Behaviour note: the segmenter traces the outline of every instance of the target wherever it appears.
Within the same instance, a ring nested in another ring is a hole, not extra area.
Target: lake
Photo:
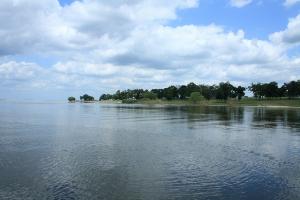
[[[194,199],[251,200],[262,199],[266,200],[287,199],[293,200],[300,199],[300,109],[244,107],[193,107],[126,105],[47,103],[18,103],[0,102],[0,200],[11,199],[21,200],[37,199],[57,200],[80,199],[84,200],[97,199]]]

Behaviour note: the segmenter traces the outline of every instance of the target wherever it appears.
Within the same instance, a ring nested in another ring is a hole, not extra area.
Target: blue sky
[[[267,39],[269,34],[285,28],[287,23],[288,19],[295,16],[299,13],[299,6],[295,6],[287,8],[282,5],[282,1],[271,0],[267,0],[262,3],[256,2],[248,6],[238,9],[229,5],[227,1],[201,1],[199,7],[192,9],[179,11],[180,20],[177,21],[173,24],[178,25],[189,24],[206,25],[212,23],[223,25],[226,29],[230,30],[234,30],[243,29],[246,33],[247,37],[252,38]]]
[[[223,81],[230,81],[237,85],[247,85],[253,82],[266,82],[275,80],[281,83],[292,80],[300,79],[300,0],[292,0],[167,0],[163,1],[157,0],[114,0],[110,1],[94,0],[75,1],[71,0],[20,0],[16,1],[4,0],[0,2],[0,35],[2,39],[0,43],[0,98],[31,99],[64,99],[69,95],[78,96],[83,93],[88,92],[97,97],[102,93],[112,92],[118,89],[135,88],[146,88],[165,87],[169,85],[178,85],[190,82],[214,84]]]
[[[59,0],[59,3],[63,6],[71,4],[74,0]]]
[[[293,17],[300,13],[300,3],[290,7],[285,7],[282,2],[282,0],[265,0],[255,1],[248,6],[243,7],[242,9],[238,9],[229,5],[231,4],[226,0],[202,0],[198,7],[179,11],[178,13],[178,17],[179,18],[169,23],[173,26],[176,26],[188,24],[203,25],[207,25],[213,23],[222,25],[231,30],[243,29],[247,32],[247,36],[251,38],[267,39],[269,34],[285,28],[287,23],[288,19]],[[60,0],[60,5],[65,6],[71,4],[75,0]]]

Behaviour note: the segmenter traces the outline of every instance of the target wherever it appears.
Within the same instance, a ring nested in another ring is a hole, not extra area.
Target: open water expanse
[[[12,200],[61,200],[132,199],[181,199],[260,200],[296,200],[300,199],[300,109],[290,108],[224,107],[182,107],[127,105],[48,103],[16,103],[0,102],[0,200]]]

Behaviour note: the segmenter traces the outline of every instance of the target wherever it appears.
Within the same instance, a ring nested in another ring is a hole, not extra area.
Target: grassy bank
[[[206,106],[222,105],[227,106],[281,106],[296,107],[300,107],[300,99],[291,99],[293,100],[285,99],[269,99],[259,100],[252,98],[246,98],[248,99],[243,99],[239,101],[237,100],[229,100],[225,101],[221,100],[203,100],[196,103],[194,103],[188,100],[169,100],[171,101],[158,99],[156,100],[137,100],[136,103],[143,104],[156,105],[154,104],[165,105],[185,105]]]

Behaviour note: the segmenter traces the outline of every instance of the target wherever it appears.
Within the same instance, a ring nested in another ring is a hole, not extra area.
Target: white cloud
[[[245,6],[251,3],[253,1],[251,0],[230,0],[230,5],[234,7],[240,8]]]
[[[284,4],[287,8],[288,7],[292,6],[300,2],[300,0],[285,0]]]
[[[76,1],[70,5],[63,7],[60,6],[57,0],[47,0],[43,1],[35,0],[2,0],[0,3],[0,37],[3,38],[0,42],[0,55],[8,55],[41,51],[74,51],[91,49],[99,45],[98,42],[103,37],[124,37],[129,32],[137,26],[143,25],[144,26],[155,23],[162,23],[176,18],[176,10],[197,6],[197,0],[182,0],[168,1],[148,0],[138,1],[134,0],[122,1],[117,0],[111,1],[102,1],[90,0]]]
[[[89,0],[77,1],[64,7],[60,6],[56,0],[46,0],[42,2],[37,0],[1,0],[0,5],[0,66],[0,88],[29,88],[58,89],[63,88],[71,90],[108,92],[118,89],[141,87],[153,88],[186,83],[192,81],[206,83],[215,83],[228,80],[241,84],[247,84],[253,81],[285,81],[289,79],[299,78],[300,72],[297,68],[300,60],[288,58],[287,53],[287,46],[299,43],[299,16],[290,20],[287,29],[270,36],[271,40],[256,40],[246,38],[243,29],[235,32],[225,30],[222,26],[213,24],[204,26],[190,25],[172,27],[167,23],[177,18],[177,10],[195,7],[199,3],[195,0],[168,0],[164,1],[154,0],[122,0],[104,1]],[[13,59],[15,55],[30,57],[33,61],[35,56],[40,54],[55,58],[55,65],[46,67],[30,62],[18,62]],[[252,2],[248,1],[232,1],[234,6],[241,7]]]
[[[29,80],[33,78],[39,74],[42,70],[43,69],[33,63],[27,63],[23,62],[19,63],[12,61],[9,62],[0,64],[0,76],[2,81],[7,80]]]
[[[9,61],[11,62],[7,62],[0,64],[0,88],[4,88],[6,87],[15,89],[18,88],[24,89],[33,88],[37,89],[39,88],[48,87],[49,85],[48,73],[47,70],[46,70],[34,63],[21,62]]]
[[[270,40],[271,40],[275,43],[289,46],[298,45],[300,42],[300,15],[299,15],[294,18],[289,19],[289,22],[286,29],[282,31],[274,33],[270,35]]]

